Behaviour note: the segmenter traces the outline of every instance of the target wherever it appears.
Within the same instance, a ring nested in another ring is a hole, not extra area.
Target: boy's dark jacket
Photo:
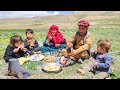
[[[36,39],[33,39],[34,47],[30,48],[30,46],[27,42],[27,39],[25,39],[24,42],[24,47],[27,48],[27,52],[31,55],[34,54],[35,51],[39,51],[39,45]]]

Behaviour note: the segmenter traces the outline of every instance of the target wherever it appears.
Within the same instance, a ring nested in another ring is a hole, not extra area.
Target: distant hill
[[[112,28],[120,28],[120,11],[76,11],[76,12],[72,14],[60,15],[48,16],[44,16],[28,18],[14,18],[0,19],[0,29],[22,29],[31,28],[35,29],[44,28],[49,28],[50,25],[55,24],[59,26],[61,28],[76,28],[76,25],[79,20],[79,19],[84,18],[88,19],[90,21],[91,27],[92,28],[97,28],[99,27],[104,28],[108,27],[107,28],[111,27]]]

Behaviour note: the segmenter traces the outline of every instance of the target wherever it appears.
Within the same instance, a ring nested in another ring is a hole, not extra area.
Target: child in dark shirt
[[[9,62],[9,59],[15,58],[19,58],[22,57],[26,54],[27,50],[25,47],[24,49],[22,37],[18,35],[15,35],[10,38],[10,43],[7,47],[4,55],[4,60],[7,62]]]
[[[24,41],[24,47],[27,48],[27,52],[31,55],[35,53],[33,52],[36,52],[40,50],[39,45],[36,39],[33,38],[34,34],[33,30],[31,29],[27,29],[26,32],[26,37],[27,37]]]
[[[25,56],[26,52],[27,54],[27,49],[25,48],[24,47],[23,41],[21,36],[17,35],[15,35],[10,38],[10,43],[7,47],[3,58],[4,58],[4,60],[8,63],[9,61],[8,70],[8,74],[13,75],[11,76],[16,76],[18,78],[22,78],[20,79],[25,78],[27,78],[25,77],[30,76],[30,73],[27,71],[21,68],[18,60],[17,59],[21,57]],[[11,61],[13,59],[17,60],[15,61],[19,63],[14,63],[17,64],[10,67],[10,63],[12,66]],[[20,70],[17,74],[16,72],[18,71],[14,71],[14,72],[12,70],[18,70],[16,69]],[[22,77],[21,77],[19,73],[21,73]],[[14,73],[15,73],[15,74],[11,74]],[[13,68],[14,66],[14,69]]]

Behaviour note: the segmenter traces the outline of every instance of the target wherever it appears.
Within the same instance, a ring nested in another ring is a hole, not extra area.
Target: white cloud
[[[53,15],[57,15],[61,13],[58,12],[54,12]]]
[[[11,18],[24,17],[28,17],[41,16],[53,15],[57,15],[61,13],[57,12],[52,13],[54,14],[50,13],[46,12],[48,11],[0,11],[0,18]]]
[[[73,11],[76,12],[80,12],[78,11]]]

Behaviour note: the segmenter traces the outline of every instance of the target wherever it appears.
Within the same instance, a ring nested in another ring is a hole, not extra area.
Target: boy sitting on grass
[[[91,55],[95,60],[90,67],[91,67],[90,70],[91,71],[96,75],[92,78],[95,79],[99,79],[97,78],[103,79],[107,77],[109,73],[110,74],[111,73],[110,68],[110,67],[112,63],[112,57],[109,52],[108,52],[111,46],[111,42],[110,44],[109,40],[105,39],[100,39],[99,41],[98,39],[97,46],[97,52],[93,51],[92,50]],[[80,70],[78,71],[84,71],[82,70],[78,69]]]
[[[27,48],[27,53],[29,53],[31,55],[40,50],[40,48],[38,42],[34,37],[34,33],[32,29],[27,29],[25,33],[26,33],[26,37],[27,37],[24,41],[24,47]]]

